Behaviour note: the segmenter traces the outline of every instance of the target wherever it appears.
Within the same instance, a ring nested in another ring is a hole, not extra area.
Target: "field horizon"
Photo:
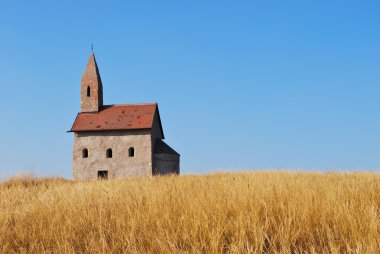
[[[163,176],[102,181],[73,181],[61,178],[41,179],[30,177],[16,177],[0,184],[0,253],[302,253],[378,253],[380,249],[380,174],[371,172],[254,171],[250,172],[224,172],[202,175]]]
[[[379,174],[380,176],[380,169],[373,170],[365,169],[317,169],[309,168],[311,169],[293,168],[262,168],[256,169],[252,168],[242,169],[220,169],[216,168],[218,169],[196,172],[182,172],[177,176],[206,176],[218,174],[239,174],[262,173],[294,173],[317,174],[326,174],[324,173],[333,174],[362,174],[360,173]],[[33,179],[34,180],[43,180],[58,179],[70,181],[77,181],[72,178],[72,176],[68,176],[51,174],[41,174],[38,172],[26,170],[24,171],[17,171],[11,174],[6,174],[0,175],[0,184],[16,180],[20,180],[25,181]],[[143,178],[147,178],[147,176],[132,176],[124,179],[124,180],[133,179]],[[82,182],[86,182],[86,180],[78,180]],[[88,182],[94,181],[93,179]],[[156,175],[151,177],[157,177]]]

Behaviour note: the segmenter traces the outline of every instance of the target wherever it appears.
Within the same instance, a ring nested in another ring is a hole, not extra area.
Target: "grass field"
[[[372,173],[313,173],[291,172],[256,172],[254,173],[218,174],[199,176],[180,176],[141,178],[110,181],[74,182],[57,179],[14,179],[0,185],[0,253],[302,253],[380,253],[380,175]]]

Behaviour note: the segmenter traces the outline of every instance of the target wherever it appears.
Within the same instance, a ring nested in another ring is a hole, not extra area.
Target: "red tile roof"
[[[128,130],[147,129],[151,129],[153,124],[154,116],[157,111],[159,117],[158,108],[156,102],[151,104],[138,104],[116,105],[103,106],[99,112],[89,113],[79,113],[76,118],[74,123],[70,131],[72,132],[91,131],[118,130]],[[158,119],[160,123],[161,125],[160,119]]]

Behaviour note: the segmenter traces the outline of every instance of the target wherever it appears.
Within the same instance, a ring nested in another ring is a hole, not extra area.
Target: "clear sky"
[[[73,134],[68,132],[80,108],[80,80],[93,45],[103,82],[105,104],[158,102],[167,143],[181,154],[181,169],[183,173],[200,173],[220,170],[271,169],[340,170],[380,170],[380,1],[321,0],[317,1],[225,1],[221,0],[163,1],[10,1],[0,0],[0,84],[2,105],[0,109],[0,176],[29,171],[37,174],[71,177],[72,149]]]

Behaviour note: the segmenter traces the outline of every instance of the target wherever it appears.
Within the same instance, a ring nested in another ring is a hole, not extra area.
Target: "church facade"
[[[169,174],[180,174],[180,155],[163,141],[164,135],[157,103],[139,104],[103,105],[103,86],[94,54],[92,52],[81,81],[81,110],[78,114],[70,131],[74,133],[73,156],[73,179],[78,180],[105,179],[113,179],[134,176],[145,176]]]

